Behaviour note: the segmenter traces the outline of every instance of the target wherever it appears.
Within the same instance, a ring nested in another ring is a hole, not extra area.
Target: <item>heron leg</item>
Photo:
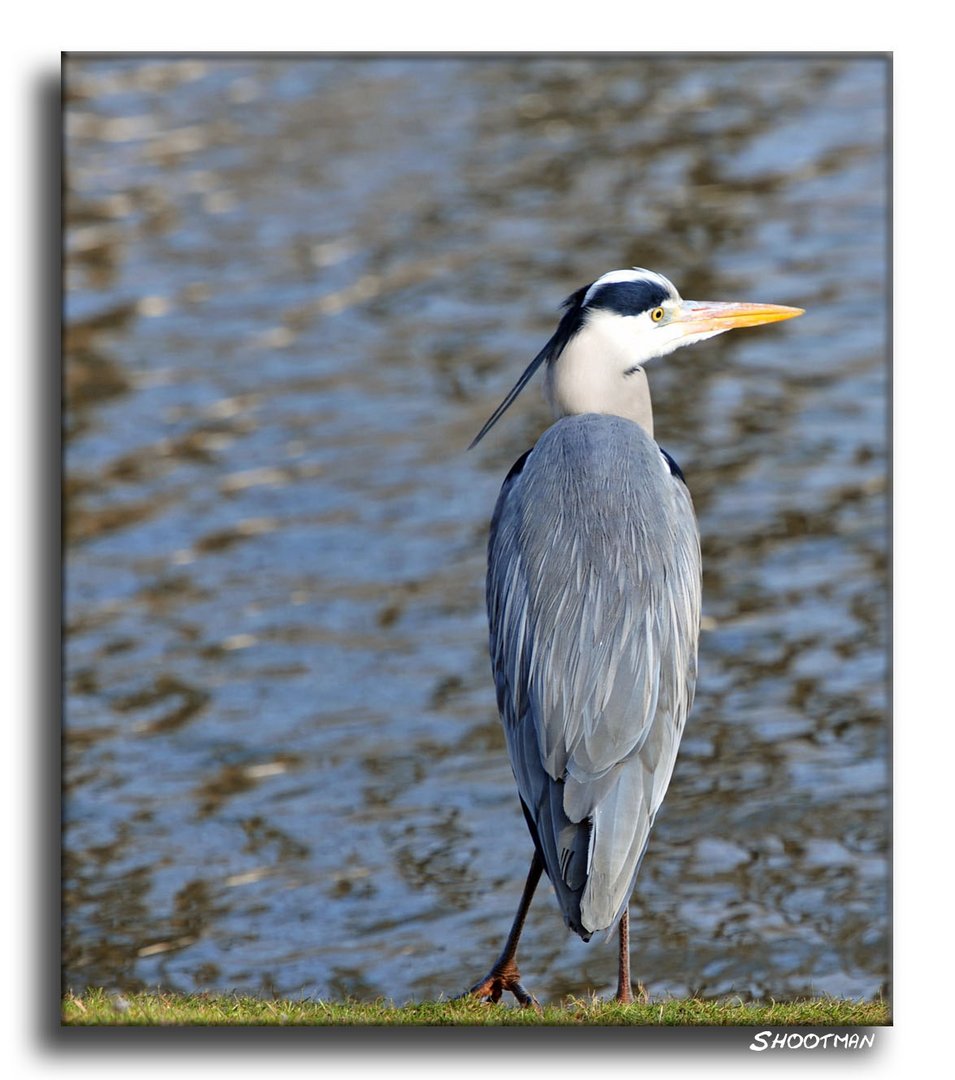
[[[625,1003],[632,1003],[634,999],[632,991],[630,972],[629,939],[629,909],[625,908],[619,923],[619,942],[618,985],[615,1000]]]
[[[498,1002],[505,990],[513,994],[521,1006],[539,1008],[537,1001],[522,985],[516,959],[517,946],[532,899],[543,870],[543,861],[535,850],[519,906],[502,953],[484,978],[469,989],[466,996],[473,996],[485,1001]]]

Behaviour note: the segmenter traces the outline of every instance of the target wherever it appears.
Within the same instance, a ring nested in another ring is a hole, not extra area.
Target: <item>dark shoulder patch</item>
[[[489,538],[489,550],[493,547],[502,516],[512,497],[511,489],[520,475],[533,448],[531,448],[519,457],[507,474],[501,486],[491,519]],[[489,583],[491,578],[489,573]]]
[[[513,465],[506,476],[502,485],[502,490],[522,472],[532,448],[521,455]]]
[[[686,484],[684,475],[680,467],[671,455],[663,448],[659,447],[660,451],[664,458],[672,475],[676,476],[680,481]]]

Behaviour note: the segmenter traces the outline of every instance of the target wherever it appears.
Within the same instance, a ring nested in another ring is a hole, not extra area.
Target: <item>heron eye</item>
[[[658,323],[663,319],[664,315],[664,309],[661,307],[657,307],[651,311],[650,315],[653,322]]]

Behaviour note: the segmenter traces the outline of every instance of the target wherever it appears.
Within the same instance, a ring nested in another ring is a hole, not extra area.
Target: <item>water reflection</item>
[[[650,265],[673,277],[685,296],[773,301],[809,309],[784,337],[756,331],[676,354],[651,371],[658,435],[687,473],[703,528],[706,618],[698,701],[633,902],[635,971],[651,992],[788,996],[808,992],[871,996],[887,981],[886,414],[885,225],[886,66],[878,59],[653,58],[510,60],[68,60],[66,71],[66,521],[65,976],[67,984],[417,998],[456,993],[485,969],[511,916],[530,852],[494,710],[483,607],[483,548],[501,476],[549,420],[532,393],[473,455],[462,452],[490,409],[551,331],[558,300],[611,266]],[[529,917],[525,948],[527,979],[541,997],[613,987],[613,950],[569,938],[545,893]]]

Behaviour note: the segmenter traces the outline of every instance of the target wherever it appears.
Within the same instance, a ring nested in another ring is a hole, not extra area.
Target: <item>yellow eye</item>
[[[650,315],[653,322],[658,323],[663,319],[664,315],[664,309],[661,307],[657,307],[651,311]]]

